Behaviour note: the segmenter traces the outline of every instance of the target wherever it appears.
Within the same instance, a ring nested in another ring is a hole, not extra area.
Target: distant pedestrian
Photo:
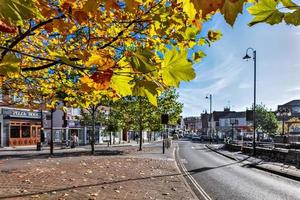
[[[77,135],[75,133],[74,140],[75,146],[78,146],[79,144],[79,139]]]
[[[75,148],[77,139],[76,138],[77,136],[73,133],[71,136],[71,148]]]

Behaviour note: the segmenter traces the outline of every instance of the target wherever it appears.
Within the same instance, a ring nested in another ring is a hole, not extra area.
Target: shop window
[[[22,138],[30,138],[30,126],[22,126]]]
[[[10,129],[10,137],[13,138],[20,138],[20,126],[11,126]]]
[[[37,133],[37,128],[36,127],[32,127],[32,137],[36,137]]]

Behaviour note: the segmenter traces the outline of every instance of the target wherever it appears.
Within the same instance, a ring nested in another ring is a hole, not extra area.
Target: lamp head
[[[248,53],[242,58],[246,60],[247,60],[251,58],[252,57],[248,55]]]

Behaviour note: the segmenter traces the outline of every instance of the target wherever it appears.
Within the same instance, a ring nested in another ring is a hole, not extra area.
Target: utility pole
[[[212,94],[209,94],[209,96],[206,96],[206,99],[209,99],[210,103],[210,133],[209,140],[211,144],[212,141],[212,123],[213,119],[212,112]]]

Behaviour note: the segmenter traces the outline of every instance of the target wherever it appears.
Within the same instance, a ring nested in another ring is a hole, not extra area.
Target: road
[[[234,199],[257,200],[300,200],[300,182],[292,180],[266,172],[246,166],[241,163],[222,156],[206,148],[204,144],[181,140],[177,142],[179,147],[178,154],[181,162],[193,178],[209,197],[205,197],[194,187],[192,187],[199,199],[219,199],[230,200]],[[187,177],[188,182],[192,182],[188,179]]]

